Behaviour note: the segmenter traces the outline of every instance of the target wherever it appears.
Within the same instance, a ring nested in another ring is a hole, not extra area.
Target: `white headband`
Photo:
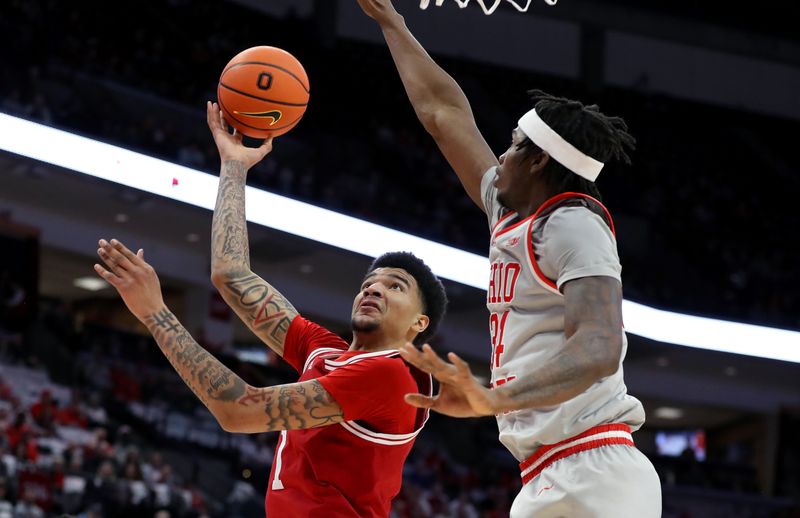
[[[584,154],[564,139],[543,121],[533,108],[519,119],[518,126],[527,137],[558,162],[574,173],[590,181],[594,182],[602,169],[604,164]]]

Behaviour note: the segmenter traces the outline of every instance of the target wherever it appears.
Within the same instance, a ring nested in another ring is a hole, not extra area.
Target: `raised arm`
[[[485,212],[480,193],[480,184],[483,174],[492,166],[497,165],[497,159],[478,129],[469,102],[456,81],[439,66],[434,61],[406,27],[403,17],[395,10],[390,0],[358,0],[359,4],[367,15],[376,20],[380,26],[408,96],[420,121],[436,142],[445,157],[457,174],[468,195]]]
[[[96,264],[96,272],[117,289],[129,309],[150,331],[162,352],[185,383],[215,417],[223,429],[230,432],[249,433],[318,427],[337,423],[342,420],[343,412],[337,403],[317,380],[260,388],[252,387],[220,362],[197,343],[163,302],[158,278],[153,268],[145,262],[143,252],[134,254],[118,241],[100,240],[98,253],[108,269]]]
[[[234,310],[242,321],[265,343],[279,355],[283,357],[285,334],[298,311],[272,286],[250,270],[249,248],[245,212],[245,188],[247,171],[271,151],[271,139],[266,141],[260,148],[247,148],[241,144],[241,135],[229,134],[217,104],[207,103],[207,121],[220,153],[221,167],[218,194],[212,222],[211,279],[228,305]]]

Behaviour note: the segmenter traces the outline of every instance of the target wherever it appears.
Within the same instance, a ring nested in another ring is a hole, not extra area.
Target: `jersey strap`
[[[519,464],[523,484],[527,484],[545,469],[557,461],[583,451],[610,445],[623,445],[635,447],[629,426],[625,424],[607,424],[593,427],[580,434],[555,444],[542,446],[531,456]]]
[[[541,205],[533,215],[525,219],[528,225],[526,235],[528,258],[534,274],[534,278],[546,289],[558,295],[562,295],[555,281],[545,276],[539,267],[533,245],[532,232],[534,222],[540,218],[548,216],[558,208],[575,205],[583,206],[601,217],[611,230],[612,234],[616,237],[614,224],[609,212],[600,201],[586,194],[573,192],[565,192],[551,198]]]

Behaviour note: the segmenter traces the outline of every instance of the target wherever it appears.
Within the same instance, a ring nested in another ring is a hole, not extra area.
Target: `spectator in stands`
[[[31,429],[27,422],[27,416],[25,412],[18,412],[16,418],[12,424],[6,428],[6,432],[10,451],[16,451],[17,446],[30,431]]]
[[[71,397],[68,405],[61,409],[56,414],[56,422],[61,425],[66,426],[74,426],[86,429],[88,425],[88,420],[83,410],[81,402],[80,393],[76,388],[71,392]]]
[[[9,483],[7,478],[3,477],[0,480],[0,518],[14,518],[13,514],[14,510],[10,493]]]
[[[44,518],[44,511],[36,503],[36,494],[32,489],[28,489],[23,494],[21,499],[17,503],[14,509],[14,518]]]
[[[82,409],[83,414],[87,417],[90,424],[94,426],[104,426],[108,424],[108,416],[106,410],[101,404],[100,394],[97,392],[91,392],[88,402],[84,403]]]
[[[120,490],[114,472],[114,466],[111,460],[106,460],[100,464],[94,477],[89,482],[86,487],[85,498],[86,504],[97,503],[101,505],[105,516],[115,516],[119,506],[120,496]]]
[[[30,413],[34,421],[40,426],[44,426],[54,421],[58,408],[57,404],[53,399],[50,390],[44,389],[40,394],[39,400],[32,405],[30,409]]]

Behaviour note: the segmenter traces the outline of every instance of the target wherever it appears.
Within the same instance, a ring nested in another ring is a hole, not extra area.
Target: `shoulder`
[[[579,243],[588,239],[614,240],[614,232],[602,217],[595,212],[584,206],[566,206],[555,209],[548,217],[543,226],[542,232],[544,239],[555,239],[568,242]]]
[[[339,336],[326,328],[299,315],[293,319],[287,334],[287,338],[291,337],[292,340],[299,342],[304,342],[312,348],[321,347],[330,347],[343,350],[348,349],[348,344]]]

